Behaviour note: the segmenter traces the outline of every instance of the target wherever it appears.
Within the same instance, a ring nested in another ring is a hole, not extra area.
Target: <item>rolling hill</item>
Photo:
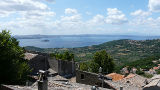
[[[50,53],[51,52],[63,52],[67,50],[75,54],[75,60],[78,61],[84,61],[91,60],[95,52],[101,50],[105,49],[114,59],[117,64],[121,64],[130,62],[138,60],[151,56],[160,54],[160,39],[146,40],[132,40],[124,39],[122,40],[116,40],[104,43],[99,45],[95,45],[83,47],[75,48],[40,48],[29,46],[25,47],[26,50],[28,50],[44,52]]]

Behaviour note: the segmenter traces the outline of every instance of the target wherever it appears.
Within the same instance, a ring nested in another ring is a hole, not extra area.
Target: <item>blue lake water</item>
[[[20,46],[33,46],[43,48],[66,48],[81,47],[95,45],[102,44],[102,43],[114,40],[124,39],[139,40],[154,39],[159,39],[160,37],[160,36],[132,36],[112,35],[108,36],[106,35],[98,36],[94,35],[92,36],[63,36],[51,37],[47,38],[33,39],[18,39],[20,42]],[[43,40],[49,40],[48,42],[44,42]]]

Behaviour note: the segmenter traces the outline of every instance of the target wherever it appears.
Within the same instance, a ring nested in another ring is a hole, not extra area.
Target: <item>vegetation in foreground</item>
[[[27,80],[27,76],[30,72],[31,71],[27,63],[28,62],[24,60],[24,49],[19,46],[19,43],[15,38],[11,37],[10,33],[5,30],[3,30],[0,34],[0,84],[25,84],[26,80]]]

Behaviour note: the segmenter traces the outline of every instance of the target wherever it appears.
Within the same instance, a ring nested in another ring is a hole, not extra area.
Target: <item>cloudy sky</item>
[[[131,35],[160,35],[160,0],[0,0],[0,30],[6,29],[11,31],[13,35],[22,35],[37,34],[56,35],[91,34],[98,34]]]

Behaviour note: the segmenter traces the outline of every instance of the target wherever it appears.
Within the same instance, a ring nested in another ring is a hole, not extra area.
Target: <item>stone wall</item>
[[[49,56],[49,54],[48,53],[44,53],[35,51],[26,51],[29,53],[36,54],[44,56]]]
[[[59,71],[60,75],[66,75],[73,74],[74,76],[75,72],[75,66],[74,62],[65,61],[61,60],[57,60],[59,61]]]
[[[101,83],[101,80],[98,79],[98,74],[88,72],[82,71],[80,71],[76,70],[76,82],[79,83],[91,85],[98,85],[96,84]]]
[[[151,87],[146,87],[142,89],[144,90],[160,90],[160,87],[158,86],[149,86]]]
[[[37,56],[30,60],[29,59],[29,63],[28,61],[29,65],[32,69],[32,73],[30,74],[35,74],[40,70],[48,70],[49,68],[49,64],[46,56],[41,55],[37,55]]]
[[[97,86],[101,87],[102,85],[102,80],[98,78],[98,74],[84,71],[76,70],[76,82],[79,83],[86,84],[90,85]],[[104,86],[104,88],[115,89],[113,87],[108,84],[104,82],[103,88]],[[106,81],[107,79],[108,78],[108,80],[111,78],[106,77],[105,78]]]
[[[27,51],[28,53],[39,54],[36,56],[30,60],[29,59],[29,64],[32,69],[33,67],[33,70],[31,74],[35,74],[40,70],[48,70],[50,68],[57,72],[59,75],[64,76],[68,76],[66,75],[70,76],[68,75],[74,76],[75,74],[75,62],[71,61],[63,60],[57,60],[54,58],[50,58],[48,54],[46,53],[37,52],[31,51]]]
[[[53,58],[51,59],[50,57],[48,60],[50,68],[54,70],[60,75],[64,76],[67,75],[75,75],[75,62],[64,60],[57,60]]]
[[[15,90],[8,87],[5,85],[1,85],[0,90]]]

